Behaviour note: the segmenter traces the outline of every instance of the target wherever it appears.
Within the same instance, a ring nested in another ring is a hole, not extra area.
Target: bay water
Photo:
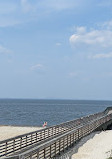
[[[7,125],[26,126],[42,126],[45,121],[47,121],[48,125],[49,126],[58,124],[81,117],[86,116],[90,114],[92,114],[103,111],[108,107],[112,106],[112,101],[105,101],[85,100],[55,100],[29,99],[0,99],[0,125]]]

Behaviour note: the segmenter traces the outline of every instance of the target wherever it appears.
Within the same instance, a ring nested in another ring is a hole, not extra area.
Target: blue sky
[[[38,0],[0,0],[0,98],[31,98],[64,99],[91,99],[112,100],[112,24],[112,0]]]

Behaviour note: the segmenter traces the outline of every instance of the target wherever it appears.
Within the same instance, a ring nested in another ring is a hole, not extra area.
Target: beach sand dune
[[[74,149],[75,149],[75,153],[72,157],[72,159],[108,159],[106,158],[110,157],[111,152],[112,148],[112,130],[106,130],[108,131],[96,132],[95,132],[87,136],[80,140],[80,141],[76,146]]]
[[[14,126],[0,126],[0,141],[14,137],[20,135],[34,131],[42,129],[42,127],[28,127]]]

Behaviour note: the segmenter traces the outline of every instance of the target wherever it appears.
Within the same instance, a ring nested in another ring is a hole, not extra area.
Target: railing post
[[[67,150],[68,148],[68,134],[67,136]]]
[[[36,142],[37,140],[37,132],[36,134]]]
[[[56,145],[56,141],[55,144],[55,156],[56,154],[56,149],[57,151]]]
[[[7,141],[6,143],[5,150],[5,154],[7,154]]]
[[[45,138],[45,129],[44,131],[44,140]]]
[[[52,129],[52,136],[54,136],[53,131],[53,126]]]
[[[44,149],[44,159],[45,157],[45,147]],[[50,155],[51,153],[51,148],[50,150]],[[51,158],[51,155],[50,156]]]
[[[64,137],[63,139],[63,153],[64,151]]]
[[[56,136],[57,128],[57,127],[55,127],[55,134]]]
[[[58,135],[59,133],[59,126],[58,128]]]
[[[50,147],[50,159],[51,157],[51,153],[52,149],[51,148],[51,144]]]
[[[26,147],[27,145],[27,134],[26,136]],[[32,134],[31,136],[31,144],[32,142]]]
[[[72,156],[69,156],[69,159],[72,159]]]
[[[83,137],[83,127],[81,127],[81,137]]]
[[[59,156],[60,154],[60,143],[61,143],[59,138]]]
[[[39,159],[39,151],[37,151],[37,159]]]
[[[32,152],[30,155],[30,159],[32,159]]]
[[[79,128],[78,130],[78,140],[79,138]]]
[[[22,136],[20,139],[20,150],[22,146]]]
[[[47,139],[49,136],[49,127],[47,130]]]
[[[48,130],[48,138],[49,136],[49,128]]]
[[[88,134],[89,132],[89,123],[88,125]]]
[[[71,142],[71,133],[70,136],[70,147],[72,147]]]
[[[74,144],[74,136],[75,136],[73,132],[73,146]]]
[[[42,140],[42,130],[40,133],[40,140]]]
[[[15,149],[15,138],[13,141],[13,152]]]

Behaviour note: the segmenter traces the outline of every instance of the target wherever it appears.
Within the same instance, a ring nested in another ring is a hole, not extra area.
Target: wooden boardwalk
[[[37,131],[18,136],[10,139],[6,140],[0,142],[0,158],[20,159],[42,159],[59,158],[59,155],[61,155],[65,154],[66,150],[67,150],[73,147],[73,146],[78,140],[94,131],[99,127],[102,125],[107,123],[112,120],[112,108],[108,108],[103,112],[97,113],[92,115],[63,123],[58,125],[53,126]]]

